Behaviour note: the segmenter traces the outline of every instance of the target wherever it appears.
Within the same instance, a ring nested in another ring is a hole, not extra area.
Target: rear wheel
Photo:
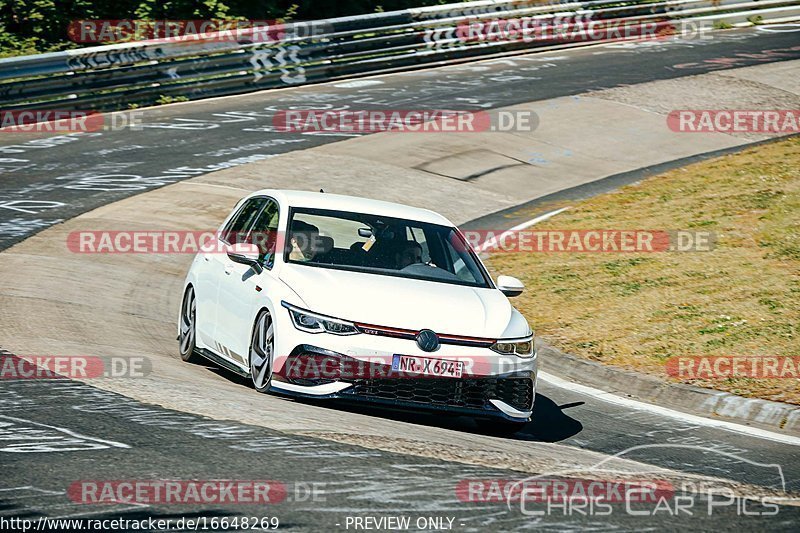
[[[274,329],[270,314],[266,310],[261,312],[256,320],[252,336],[250,352],[250,371],[252,380],[255,388],[258,392],[265,393],[269,391],[272,374],[272,368],[274,345]]]
[[[196,301],[193,287],[189,286],[187,289],[184,296],[181,309],[180,322],[179,349],[182,360],[194,363],[199,362],[200,356],[195,353],[196,345]]]

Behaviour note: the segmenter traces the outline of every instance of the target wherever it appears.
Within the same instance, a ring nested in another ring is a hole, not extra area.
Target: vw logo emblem
[[[439,338],[434,331],[427,329],[422,329],[416,336],[416,342],[420,349],[427,352],[431,352],[436,351],[439,347]]]

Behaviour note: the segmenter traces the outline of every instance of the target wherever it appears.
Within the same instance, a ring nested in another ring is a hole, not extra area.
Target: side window
[[[454,274],[456,274],[462,281],[473,282],[475,279],[472,273],[468,269],[464,260],[460,256],[453,246],[447,246],[447,249],[450,256],[450,260],[453,266]]]
[[[466,262],[469,254],[468,245],[458,238],[455,231],[451,231],[448,236],[445,245],[449,258],[449,262],[452,266],[452,271],[460,280],[468,282],[474,282],[483,278],[483,276],[474,261]]]
[[[274,263],[274,256],[277,243],[278,232],[279,210],[278,204],[272,200],[267,200],[266,205],[259,215],[249,236],[250,241],[259,247],[261,254],[260,260],[267,268],[271,269]]]
[[[222,231],[220,236],[221,240],[229,244],[233,244],[247,242],[247,238],[252,228],[256,218],[267,201],[265,198],[254,198],[247,201],[231,219]]]
[[[425,233],[422,228],[409,226],[407,229],[407,234],[408,240],[414,241],[420,244],[422,252],[422,261],[428,264],[431,260],[430,252]]]

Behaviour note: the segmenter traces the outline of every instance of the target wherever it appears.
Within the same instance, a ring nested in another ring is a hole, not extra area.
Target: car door
[[[263,269],[261,273],[257,273],[254,268],[232,261],[225,253],[219,258],[224,262],[223,274],[220,278],[218,297],[218,340],[222,345],[226,356],[237,363],[246,365],[253,322],[256,312],[261,308],[266,294],[264,289],[270,286],[271,270],[273,264],[279,212],[278,204],[274,200],[267,198],[261,198],[263,205],[257,217],[240,231],[238,242],[258,245],[260,250],[259,260]]]
[[[207,290],[212,294],[210,308],[204,312],[212,324],[209,328],[210,342],[206,343],[216,352],[235,361],[239,362],[235,357],[231,357],[226,351],[224,339],[228,328],[227,319],[223,306],[225,299],[220,300],[220,292],[223,281],[230,276],[229,263],[233,263],[227,257],[228,251],[247,234],[248,229],[252,226],[266,204],[266,199],[258,197],[245,200],[219,233],[217,246],[211,251],[203,255],[210,282],[201,285],[208,286]]]
[[[234,234],[234,228],[240,226],[254,208],[260,209],[261,205],[248,200],[237,205],[227,219],[223,226],[215,235],[213,242],[205,243],[195,259],[195,293],[197,309],[196,325],[198,338],[202,345],[209,347],[216,352],[220,351],[216,337],[217,321],[218,316],[217,301],[219,286],[219,280],[223,273],[224,265],[219,256],[225,253],[224,247],[229,240],[228,236]]]

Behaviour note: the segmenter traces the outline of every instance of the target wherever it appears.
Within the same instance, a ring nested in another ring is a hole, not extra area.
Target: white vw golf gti
[[[537,364],[532,331],[523,316],[509,304],[508,297],[520,294],[524,286],[514,278],[500,275],[496,284],[458,229],[444,217],[432,211],[385,202],[332,194],[264,189],[241,200],[217,232],[216,241],[200,250],[186,277],[179,319],[180,354],[185,361],[197,361],[202,357],[252,379],[255,389],[296,396],[371,402],[394,408],[433,410],[472,416],[495,429],[515,430],[530,419],[535,393]]]

